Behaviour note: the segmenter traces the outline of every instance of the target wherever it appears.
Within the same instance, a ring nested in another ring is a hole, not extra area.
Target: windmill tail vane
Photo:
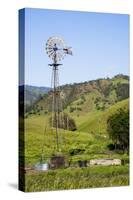
[[[63,49],[66,54],[73,55],[72,48],[73,47],[67,47],[69,48],[65,48]]]

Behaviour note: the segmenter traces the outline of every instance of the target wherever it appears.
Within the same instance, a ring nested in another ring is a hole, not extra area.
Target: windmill
[[[60,64],[59,61],[61,61],[68,53],[68,55],[72,55],[72,48],[70,47],[66,47],[66,46],[63,39],[59,37],[54,36],[49,38],[46,43],[46,52],[53,62],[53,63],[48,65],[52,67],[52,78],[51,82],[52,90],[52,128],[56,129],[55,130],[56,140],[56,152],[58,152],[60,151],[59,144],[60,146],[59,139],[59,123],[61,110],[61,106],[60,102],[61,98],[61,93],[59,85],[59,73],[58,73]],[[45,161],[44,163],[44,149],[45,143],[44,140],[42,146],[40,162],[35,165],[35,169],[38,170],[44,170],[42,171],[48,170],[50,164],[51,169],[52,168],[57,168],[63,166],[65,162],[64,159],[64,157],[60,155],[61,156],[58,155],[51,157],[50,163],[49,163]],[[44,137],[46,133],[46,127],[44,131]]]
[[[46,43],[46,52],[51,59],[52,59],[53,63],[48,65],[52,67],[52,84],[53,94],[52,111],[52,127],[55,127],[56,135],[56,147],[57,153],[59,150],[59,123],[60,107],[60,95],[59,78],[59,66],[61,65],[63,65],[58,62],[61,61],[68,53],[68,55],[72,55],[72,48],[65,45],[64,41],[61,37],[53,36],[48,39]]]

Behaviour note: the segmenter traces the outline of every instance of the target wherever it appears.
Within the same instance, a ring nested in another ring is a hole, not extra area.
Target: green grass
[[[128,105],[128,100],[124,100],[111,107],[105,112],[100,112],[102,111],[97,112],[95,111],[85,115],[86,116],[79,117],[81,120],[77,131],[60,130],[59,133],[60,151],[71,158],[68,158],[74,162],[80,159],[85,160],[85,159],[89,160],[93,158],[98,158],[99,156],[102,158],[109,156],[112,157],[121,157],[121,155],[112,152],[110,155],[104,155],[108,150],[107,145],[112,142],[108,137],[106,130],[106,121],[108,116],[119,108]],[[36,164],[40,159],[42,151],[42,147],[44,146],[44,156],[47,161],[52,154],[56,153],[56,145],[55,147],[56,141],[55,130],[50,129],[49,124],[49,115],[33,115],[25,120],[25,160],[26,166],[31,166]],[[85,150],[78,155],[70,156],[69,153],[72,149],[81,149]]]
[[[109,152],[107,145],[111,143],[106,130],[107,118],[118,109],[122,107],[127,107],[129,103],[128,99],[117,103],[104,111],[97,111],[93,103],[94,99],[97,95],[95,92],[91,97],[87,94],[85,97],[85,102],[81,105],[82,109],[79,113],[79,117],[75,111],[69,115],[75,119],[77,126],[77,131],[59,130],[60,153],[64,154],[67,162],[70,161],[74,164],[79,160],[88,160],[98,158],[113,158],[128,159],[129,155],[119,154],[113,151]],[[75,189],[82,188],[103,187],[114,186],[129,185],[129,169],[127,164],[123,166],[110,166],[106,167],[102,166],[96,166],[84,168],[72,168],[52,170],[48,170],[47,172],[43,172],[31,171],[26,173],[26,191],[42,191],[64,189]],[[41,155],[42,151],[42,147],[44,147],[44,157],[45,161],[49,162],[50,156],[56,153],[56,139],[55,130],[49,127],[49,120],[50,114],[41,115],[32,115],[25,119],[25,165],[30,167],[34,167],[40,160]],[[77,155],[70,155],[70,151],[74,149],[82,149],[85,150]],[[86,112],[87,103],[93,107],[88,107]],[[75,106],[78,102],[74,102],[71,106]],[[69,112],[69,108],[67,108],[65,112]],[[87,102],[92,98],[91,103]]]
[[[129,80],[122,78],[114,78],[116,79],[112,79],[112,83],[115,85],[119,83],[129,83]]]
[[[26,119],[25,128],[25,159],[26,165],[33,165],[37,162],[39,162],[40,157],[42,149],[42,145],[44,144],[44,156],[46,157],[50,157],[56,150],[55,151],[56,146],[55,145],[56,143],[55,130],[52,131],[49,127],[50,126],[47,126],[46,133],[44,132],[45,128],[45,123],[43,127],[42,122],[44,122],[45,121],[43,116],[35,116],[37,117],[33,117]],[[66,155],[67,154],[68,155],[70,149],[80,148],[82,149],[86,149],[86,153],[85,154],[88,154],[88,150],[87,152],[88,147],[92,145],[92,150],[95,142],[95,145],[97,140],[92,134],[91,134],[83,132],[82,133],[77,131],[74,132],[66,130],[60,130],[59,135],[59,142],[61,143],[60,147],[62,152]],[[105,142],[105,140],[102,136],[101,139],[101,144],[99,140],[99,143],[98,141],[99,147]],[[84,153],[82,156],[84,157]]]
[[[26,175],[26,189],[25,187],[26,192],[39,191],[59,190],[70,189],[92,188],[99,187],[123,186],[129,185],[129,170],[128,166],[112,166],[108,167],[102,166],[92,166],[94,167],[82,168],[71,168],[54,170],[50,170],[46,172],[28,172]]]
[[[114,113],[117,109],[125,107],[128,107],[129,103],[129,100],[127,99],[125,100],[123,100],[117,103],[106,110],[104,111],[95,111],[88,113],[86,113],[78,119],[81,122],[78,125],[78,129],[79,131],[90,132],[94,133],[105,134],[107,133],[106,128],[107,130],[107,120],[110,115]],[[76,117],[75,118],[76,120]]]

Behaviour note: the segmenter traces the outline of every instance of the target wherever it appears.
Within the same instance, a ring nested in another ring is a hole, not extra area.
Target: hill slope
[[[20,85],[19,88],[19,92],[20,102],[22,102],[25,97],[25,105],[26,111],[27,111],[31,110],[34,104],[40,99],[41,99],[41,97],[48,93],[51,89],[52,88],[46,87],[39,87],[27,85]]]
[[[20,140],[26,140],[19,143],[23,144],[25,141],[25,163],[26,167],[34,167],[40,160],[43,156],[43,162],[49,162],[52,155],[56,154],[57,155],[63,154],[67,162],[71,165],[66,169],[49,170],[45,172],[35,172],[33,171],[26,173],[26,191],[36,191],[52,189],[82,188],[104,186],[129,185],[129,168],[128,164],[120,166],[97,166],[82,168],[77,167],[79,161],[101,158],[111,159],[113,158],[122,159],[125,163],[129,163],[129,155],[124,154],[111,150],[107,147],[113,142],[109,138],[106,129],[108,117],[117,111],[117,109],[123,108],[128,109],[129,105],[129,77],[122,75],[118,75],[111,79],[101,79],[90,81],[88,82],[62,86],[61,96],[63,103],[64,112],[71,116],[75,121],[78,129],[74,131],[60,129],[58,130],[59,142],[59,151],[56,150],[56,134],[55,129],[49,126],[49,119],[51,115],[51,103],[52,95],[50,91],[42,97],[42,98],[35,103],[33,108],[25,119],[25,137],[21,137],[21,131],[20,134]],[[20,155],[23,154],[23,147],[20,146]]]
[[[59,139],[61,151],[66,155],[70,155],[69,159],[73,162],[75,162],[80,159],[88,159],[93,158],[106,157],[110,156],[110,158],[121,157],[121,155],[117,155],[114,151],[110,155],[106,155],[108,151],[107,145],[111,143],[111,141],[106,133],[106,121],[108,116],[115,112],[120,108],[128,108],[128,99],[117,103],[117,104],[112,106],[105,112],[99,112],[97,115],[93,114],[92,118],[86,115],[79,125],[77,131],[59,130]],[[44,157],[48,159],[55,151],[56,146],[56,141],[55,130],[52,130],[49,126],[48,120],[50,115],[46,114],[45,116],[41,115],[33,115],[25,120],[25,157],[26,165],[30,165],[39,162],[42,150],[44,144]],[[71,156],[71,153],[76,150],[78,152]],[[98,119],[102,122],[99,124]]]
[[[129,106],[129,101],[130,100],[126,99],[124,100],[123,100],[119,102],[114,105],[111,106],[107,109],[105,111],[93,112],[90,113],[85,115],[84,118],[83,120],[83,118],[79,119],[80,122],[78,126],[78,130],[81,131],[90,132],[94,133],[96,132],[100,134],[106,134],[107,122],[108,117],[119,109],[122,108],[128,108]]]
[[[110,78],[103,79],[99,79],[81,83],[68,84],[63,86],[61,86],[61,97],[64,110],[65,109],[69,107],[69,109],[71,113],[76,110],[81,111],[89,112],[93,110],[93,109],[100,110],[104,110],[108,108],[112,105],[119,101],[123,100],[129,97],[129,77],[121,74],[109,79]],[[50,91],[47,96],[45,95],[41,100],[37,102],[38,107],[43,107],[44,110],[51,110],[52,98],[52,94]]]

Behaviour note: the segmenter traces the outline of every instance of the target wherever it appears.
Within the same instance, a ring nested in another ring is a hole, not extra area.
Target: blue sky
[[[25,83],[29,85],[40,86],[50,86],[51,74],[51,68],[47,65],[53,61],[47,56],[45,49],[45,45],[47,40],[50,36],[61,36],[65,41],[66,45],[73,47],[73,56],[67,55],[64,60],[59,63],[63,64],[60,68],[60,84],[86,81],[104,77],[111,77],[119,73],[129,74],[129,16],[124,14],[114,14],[85,12],[69,11],[52,10],[40,9],[33,9],[27,8],[25,14]]]

